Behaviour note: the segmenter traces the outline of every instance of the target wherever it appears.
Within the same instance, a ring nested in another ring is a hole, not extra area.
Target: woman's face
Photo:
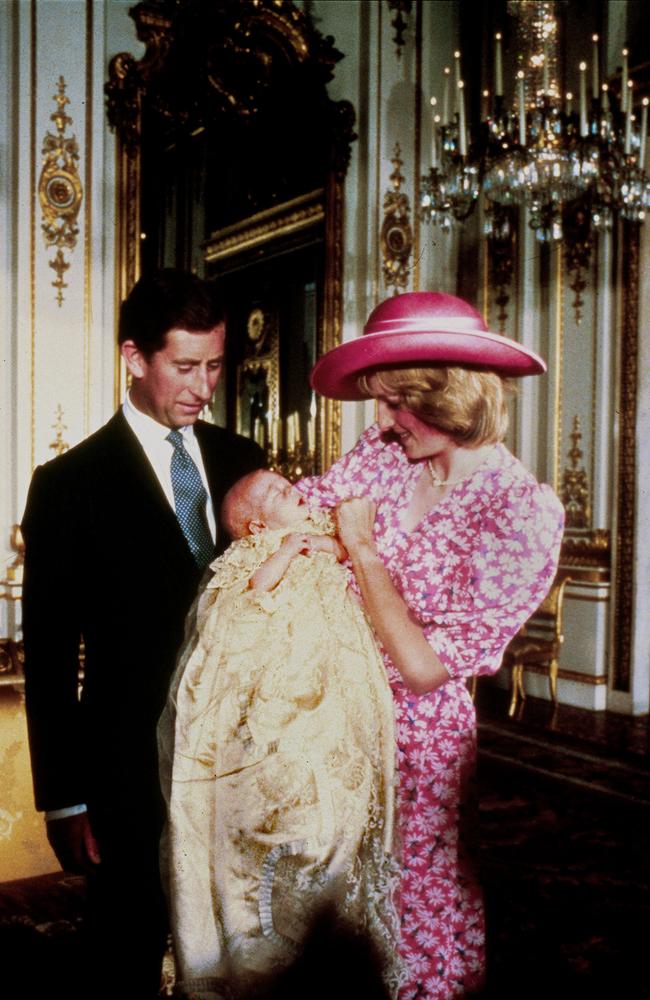
[[[423,421],[404,406],[399,395],[381,392],[377,386],[373,386],[373,379],[368,379],[368,386],[377,402],[379,427],[383,433],[390,433],[398,440],[406,455],[411,460],[429,458],[451,450],[457,446],[453,438],[448,434]],[[377,392],[372,391],[377,387]]]

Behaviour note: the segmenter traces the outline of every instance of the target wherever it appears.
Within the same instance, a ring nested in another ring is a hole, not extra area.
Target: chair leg
[[[558,702],[557,695],[557,680],[559,664],[558,659],[554,659],[550,662],[549,669],[549,687],[551,699],[556,706]]]
[[[514,663],[512,669],[511,692],[511,698],[508,712],[509,718],[514,715],[517,707],[517,703],[519,695],[525,700],[525,692],[523,688],[523,665],[520,663]]]

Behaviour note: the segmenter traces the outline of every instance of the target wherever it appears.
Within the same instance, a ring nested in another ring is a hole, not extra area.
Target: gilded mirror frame
[[[180,9],[200,8],[191,0],[183,6],[169,0],[146,0],[130,10],[138,37],[146,46],[141,60],[122,52],[111,60],[106,88],[109,120],[117,136],[116,277],[115,298],[117,307],[140,276],[141,150],[143,96],[155,91],[157,104],[170,119],[179,114],[176,91],[169,88],[161,95],[156,91],[168,54],[174,46],[175,18]],[[280,53],[292,66],[307,67],[324,91],[341,54],[334,48],[332,38],[323,38],[303,13],[288,0],[259,0],[254,4],[204,6],[208,16],[219,23],[210,26],[215,44],[235,47],[239,57],[247,61],[246,91],[237,92],[238,77],[222,77],[219,59],[207,67],[204,78],[210,81],[210,102],[221,101],[225,109],[247,115],[256,113],[251,92],[269,87],[268,52]],[[341,342],[342,322],[344,181],[354,136],[354,110],[348,101],[333,102],[326,98],[326,120],[332,143],[321,199],[311,207],[324,221],[324,273],[317,350],[318,356]],[[341,454],[340,402],[318,398],[315,469],[323,472]],[[125,374],[118,356],[115,381],[118,401],[125,389]],[[273,236],[261,234],[262,241]]]

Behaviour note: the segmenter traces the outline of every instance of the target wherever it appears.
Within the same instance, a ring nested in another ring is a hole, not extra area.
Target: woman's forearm
[[[359,543],[349,552],[354,571],[364,602],[365,607],[375,632],[409,688],[416,694],[423,694],[436,688],[449,679],[449,674],[425,637],[420,624],[414,621],[406,604],[394,585],[373,544],[369,543]]]

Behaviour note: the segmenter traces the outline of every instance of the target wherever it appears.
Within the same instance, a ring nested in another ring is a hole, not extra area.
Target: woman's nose
[[[388,431],[393,427],[394,421],[392,413],[383,400],[377,400],[377,416],[379,425],[382,432]]]

